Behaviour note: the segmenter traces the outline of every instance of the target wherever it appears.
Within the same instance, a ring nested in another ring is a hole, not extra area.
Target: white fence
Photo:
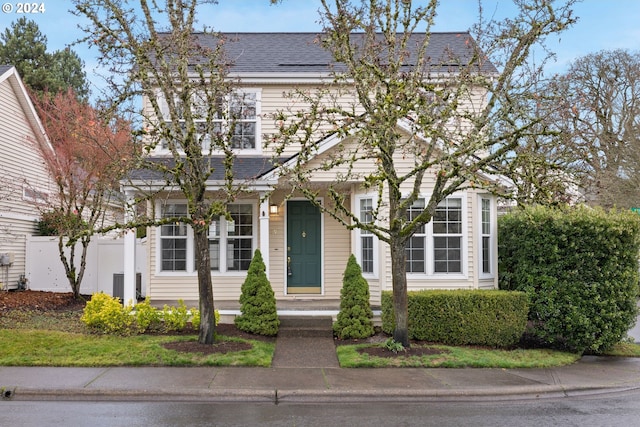
[[[28,236],[26,244],[26,276],[28,280],[28,288],[32,290],[56,292],[70,292],[71,288],[65,274],[64,269],[58,253],[58,237]],[[86,267],[79,293],[88,295],[98,292],[103,292],[113,296],[114,288],[114,275],[123,274],[124,262],[123,248],[125,239],[101,238],[94,238],[89,244],[86,261]],[[136,272],[141,273],[141,294],[146,295],[146,248],[139,239],[136,245]],[[76,266],[80,264],[81,245],[78,243],[76,250]]]

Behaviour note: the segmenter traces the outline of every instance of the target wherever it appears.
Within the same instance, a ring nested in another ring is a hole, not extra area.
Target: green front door
[[[319,209],[307,201],[288,201],[287,206],[287,294],[321,294],[321,220]]]

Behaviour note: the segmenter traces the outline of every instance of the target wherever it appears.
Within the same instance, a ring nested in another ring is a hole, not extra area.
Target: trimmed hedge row
[[[527,334],[540,345],[582,352],[586,351],[597,352],[605,350],[625,337],[636,318],[636,300],[638,288],[638,257],[640,250],[640,219],[635,213],[610,211],[582,207],[559,209],[531,207],[502,216],[499,221],[499,289],[525,291],[530,297],[530,320],[533,327]]]
[[[528,299],[525,293],[493,290],[465,290],[443,291],[426,290],[408,293],[409,338],[451,345],[479,345],[500,348],[510,347],[518,343],[526,327],[528,310]],[[390,335],[395,327],[392,292],[382,292],[382,330]]]

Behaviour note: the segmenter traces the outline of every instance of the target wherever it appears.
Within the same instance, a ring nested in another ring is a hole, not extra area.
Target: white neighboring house
[[[38,147],[39,142],[48,144],[43,126],[31,101],[24,84],[14,67],[0,64],[0,151],[2,155],[0,163],[0,174],[2,181],[0,188],[0,280],[3,290],[16,289],[20,279],[25,273],[26,238],[36,233],[36,223],[40,217],[39,206],[47,205],[55,194],[55,185]]]

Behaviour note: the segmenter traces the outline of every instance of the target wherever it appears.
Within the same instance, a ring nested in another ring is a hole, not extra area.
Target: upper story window
[[[216,138],[226,138],[230,133],[230,139],[228,143],[232,149],[241,150],[259,150],[261,146],[260,137],[260,90],[243,90],[234,92],[226,97],[217,98],[212,106],[203,93],[194,93],[191,102],[191,112],[196,128],[196,138],[202,145],[203,151],[213,148],[213,152],[217,151],[215,142]],[[185,110],[180,100],[176,99],[176,107],[179,117],[183,120]],[[161,105],[165,119],[169,117],[167,104],[161,100]],[[160,148],[165,150],[169,147],[167,141],[163,141]],[[211,124],[207,127],[207,113],[211,113]]]

